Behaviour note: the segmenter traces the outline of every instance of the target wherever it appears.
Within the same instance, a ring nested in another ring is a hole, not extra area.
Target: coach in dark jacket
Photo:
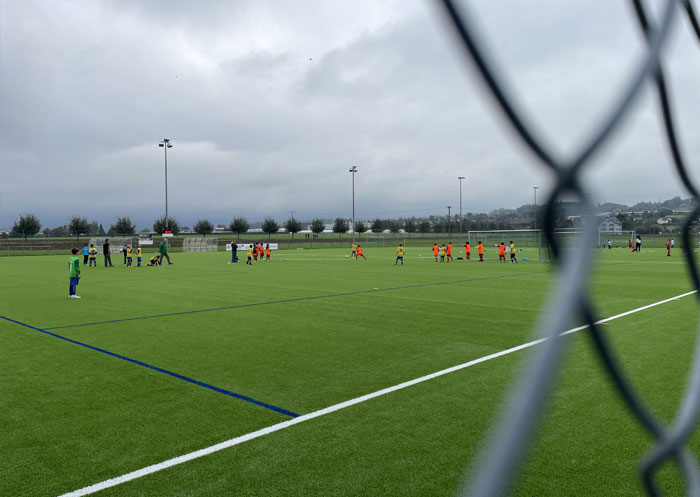
[[[109,239],[105,239],[105,243],[103,245],[103,251],[105,267],[114,267],[112,264],[111,258],[110,249]]]

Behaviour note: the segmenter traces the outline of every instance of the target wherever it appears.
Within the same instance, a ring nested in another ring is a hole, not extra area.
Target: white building
[[[599,231],[604,232],[622,232],[622,224],[615,218],[611,216],[605,216],[601,221],[599,225]]]

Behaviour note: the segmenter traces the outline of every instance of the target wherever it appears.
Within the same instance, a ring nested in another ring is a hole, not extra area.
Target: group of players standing
[[[450,241],[447,245],[443,244],[440,247],[436,242],[432,248],[433,254],[435,258],[435,263],[455,261],[452,256],[453,249],[452,244]],[[506,262],[506,246],[504,242],[497,245],[499,257],[499,262]],[[511,239],[509,243],[510,255],[510,263],[518,263],[516,256],[516,252],[514,243]],[[484,262],[484,247],[482,241],[479,240],[476,248],[479,256],[479,262]],[[467,241],[464,246],[465,260],[469,261],[471,258],[471,244]],[[438,261],[438,257],[441,259]]]

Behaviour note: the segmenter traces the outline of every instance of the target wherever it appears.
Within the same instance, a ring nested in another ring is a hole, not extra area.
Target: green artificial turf
[[[84,268],[76,300],[67,298],[67,256],[0,258],[0,315],[28,326],[0,319],[0,496],[58,495],[290,419],[274,407],[301,415],[530,341],[551,289],[553,266],[533,261],[502,265],[493,260],[436,264],[428,248],[408,246],[405,266],[394,266],[394,248],[366,249],[367,260],[351,261],[343,250],[295,250],[274,252],[272,261],[231,264],[228,252],[174,254],[172,266],[127,268],[119,262],[115,268]],[[106,490],[97,495],[301,495],[454,495],[502,409],[503,399],[531,352],[523,350],[380,397]],[[567,339],[571,345],[531,453],[514,488],[513,495],[640,495],[635,466],[652,442],[615,395],[584,331]],[[693,295],[601,326],[650,407],[665,420],[672,420],[682,392],[694,345],[697,311]],[[678,251],[669,259],[661,249],[636,254],[616,249],[598,251],[589,293],[598,317],[610,316],[689,291],[690,283]],[[45,333],[39,329],[268,404],[268,408],[203,387]],[[659,477],[669,496],[682,494],[681,478],[670,465]],[[527,249],[518,256],[537,257]]]

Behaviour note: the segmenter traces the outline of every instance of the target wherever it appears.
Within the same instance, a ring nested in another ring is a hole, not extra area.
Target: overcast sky
[[[130,216],[140,230],[164,213],[164,156],[157,143],[167,136],[175,146],[168,153],[169,213],[188,226],[200,218],[226,224],[239,214],[254,222],[270,215],[283,222],[293,209],[299,218],[351,216],[351,166],[356,165],[356,218],[442,215],[459,210],[459,176],[463,176],[463,212],[515,207],[533,201],[533,186],[542,186],[537,198],[543,200],[552,177],[512,135],[457,45],[438,8],[429,0],[236,0],[201,2],[178,0],[64,0],[60,1],[0,0],[0,228],[10,228],[21,212],[35,213],[48,228],[64,224],[75,214],[109,225],[119,216]],[[535,124],[562,153],[575,148],[614,99],[642,53],[643,43],[627,3],[601,0],[470,1],[484,38]],[[603,150],[585,177],[596,200],[628,203],[686,195],[669,162],[651,88],[649,84],[615,140]],[[677,15],[674,36],[664,52],[687,157],[700,165],[700,91],[700,52],[684,19]]]

